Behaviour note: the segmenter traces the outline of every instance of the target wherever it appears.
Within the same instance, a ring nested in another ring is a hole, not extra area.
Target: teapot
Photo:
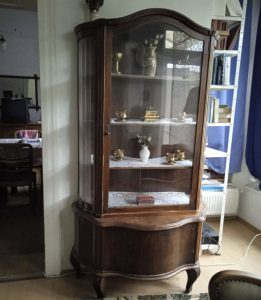
[[[175,153],[166,153],[166,159],[168,164],[174,164],[176,161],[176,157]]]
[[[120,149],[116,149],[113,154],[114,154],[114,159],[117,160],[123,160],[124,156],[124,150]]]

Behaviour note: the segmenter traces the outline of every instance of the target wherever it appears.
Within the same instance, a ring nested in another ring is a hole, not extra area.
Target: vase
[[[145,58],[145,64],[144,75],[152,77],[156,76],[155,75],[157,63],[156,56],[156,49],[158,49],[154,46],[148,46],[150,47],[146,47]]]
[[[149,151],[148,146],[143,145],[140,151],[139,152],[140,157],[141,161],[141,162],[146,163],[147,163],[150,155],[150,149]]]

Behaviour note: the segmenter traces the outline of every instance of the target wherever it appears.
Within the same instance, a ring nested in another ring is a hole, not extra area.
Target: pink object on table
[[[16,134],[16,138],[34,139],[38,139],[38,130],[20,130],[16,131],[15,136]]]

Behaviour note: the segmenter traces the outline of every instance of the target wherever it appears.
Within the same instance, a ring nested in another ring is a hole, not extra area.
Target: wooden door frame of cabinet
[[[110,131],[110,111],[111,83],[111,71],[112,43],[112,31],[119,33],[142,24],[160,22],[168,23],[179,28],[194,38],[201,39],[204,43],[204,51],[202,54],[202,69],[201,80],[199,88],[199,94],[198,117],[196,131],[196,140],[194,156],[192,178],[201,178],[201,170],[200,165],[202,157],[201,141],[203,136],[206,94],[207,84],[208,68],[206,56],[210,56],[210,47],[213,31],[200,26],[181,14],[167,9],[147,9],[122,18],[114,19],[99,19],[95,21],[78,25],[75,30],[78,38],[84,37],[88,31],[98,28],[97,36],[99,45],[98,49],[100,60],[97,64],[98,82],[96,89],[98,90],[97,101],[100,108],[100,112],[96,119],[98,120],[97,132],[98,142],[96,146],[97,161],[95,170],[96,178],[95,198],[94,211],[97,216],[101,216],[110,212],[116,211],[120,213],[127,210],[122,208],[114,209],[108,208],[108,196],[109,165],[108,161],[109,157]],[[199,205],[198,201],[200,192],[199,184],[200,180],[192,179],[192,184],[190,196],[192,200],[188,206],[182,206],[173,208],[178,210],[189,209],[198,209]],[[173,210],[172,208],[160,207],[163,210]],[[159,208],[150,207],[149,210],[158,210]],[[136,208],[127,208],[136,213]],[[100,123],[103,119],[103,124]],[[148,208],[143,209],[148,210]]]

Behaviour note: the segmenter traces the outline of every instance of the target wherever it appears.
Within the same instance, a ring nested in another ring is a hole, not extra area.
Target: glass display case
[[[75,242],[72,252],[71,261],[77,273],[81,272],[80,265],[90,266],[97,279],[94,285],[98,296],[103,295],[102,283],[107,275],[120,275],[137,278],[155,279],[166,278],[185,269],[189,275],[186,291],[190,290],[199,273],[198,254],[199,250],[201,227],[204,216],[200,203],[200,186],[202,163],[202,147],[205,122],[205,107],[208,82],[209,57],[211,49],[212,31],[204,28],[178,13],[163,9],[148,9],[120,19],[101,19],[79,25],[75,29],[78,39],[79,100],[79,199],[73,206],[75,214]],[[160,251],[162,259],[155,264],[155,257]]]

